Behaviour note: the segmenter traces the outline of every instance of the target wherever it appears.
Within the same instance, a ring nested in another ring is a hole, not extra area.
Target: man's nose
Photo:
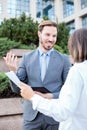
[[[49,41],[53,41],[53,37],[51,35],[49,38]]]

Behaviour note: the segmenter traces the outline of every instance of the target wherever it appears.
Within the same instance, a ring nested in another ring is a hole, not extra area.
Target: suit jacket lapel
[[[38,51],[36,50],[34,55],[33,58],[33,62],[35,63],[31,64],[34,66],[32,67],[36,69],[33,69],[36,71],[34,73],[39,77],[37,78],[41,78],[40,75],[40,65],[39,60]]]

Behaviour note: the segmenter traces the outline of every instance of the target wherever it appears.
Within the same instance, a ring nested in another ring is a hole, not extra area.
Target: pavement
[[[8,98],[6,99],[0,99],[0,130],[22,130],[22,117],[23,111],[22,113],[23,105],[22,106],[23,102],[22,98]]]

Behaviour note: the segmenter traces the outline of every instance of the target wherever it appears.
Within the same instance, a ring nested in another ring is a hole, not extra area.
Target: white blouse
[[[39,111],[44,114],[54,118],[56,121],[60,122],[59,130],[87,130],[87,61],[85,61],[81,63],[75,63],[74,66],[71,67],[67,77],[66,81],[61,90],[60,94],[59,99],[50,99],[50,100],[42,98],[42,97],[36,94],[33,96],[31,100],[32,100],[33,109],[35,110],[35,109]]]

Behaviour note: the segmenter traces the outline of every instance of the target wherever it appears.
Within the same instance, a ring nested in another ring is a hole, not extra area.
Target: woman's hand
[[[43,98],[52,99],[53,99],[53,95],[50,93],[44,93],[46,94],[39,92],[35,91],[35,93],[43,97]]]
[[[19,84],[21,91],[20,89],[21,93],[21,96],[26,99],[28,100],[32,100],[31,99],[34,95],[35,93],[32,88],[28,85],[22,82],[19,83]]]

